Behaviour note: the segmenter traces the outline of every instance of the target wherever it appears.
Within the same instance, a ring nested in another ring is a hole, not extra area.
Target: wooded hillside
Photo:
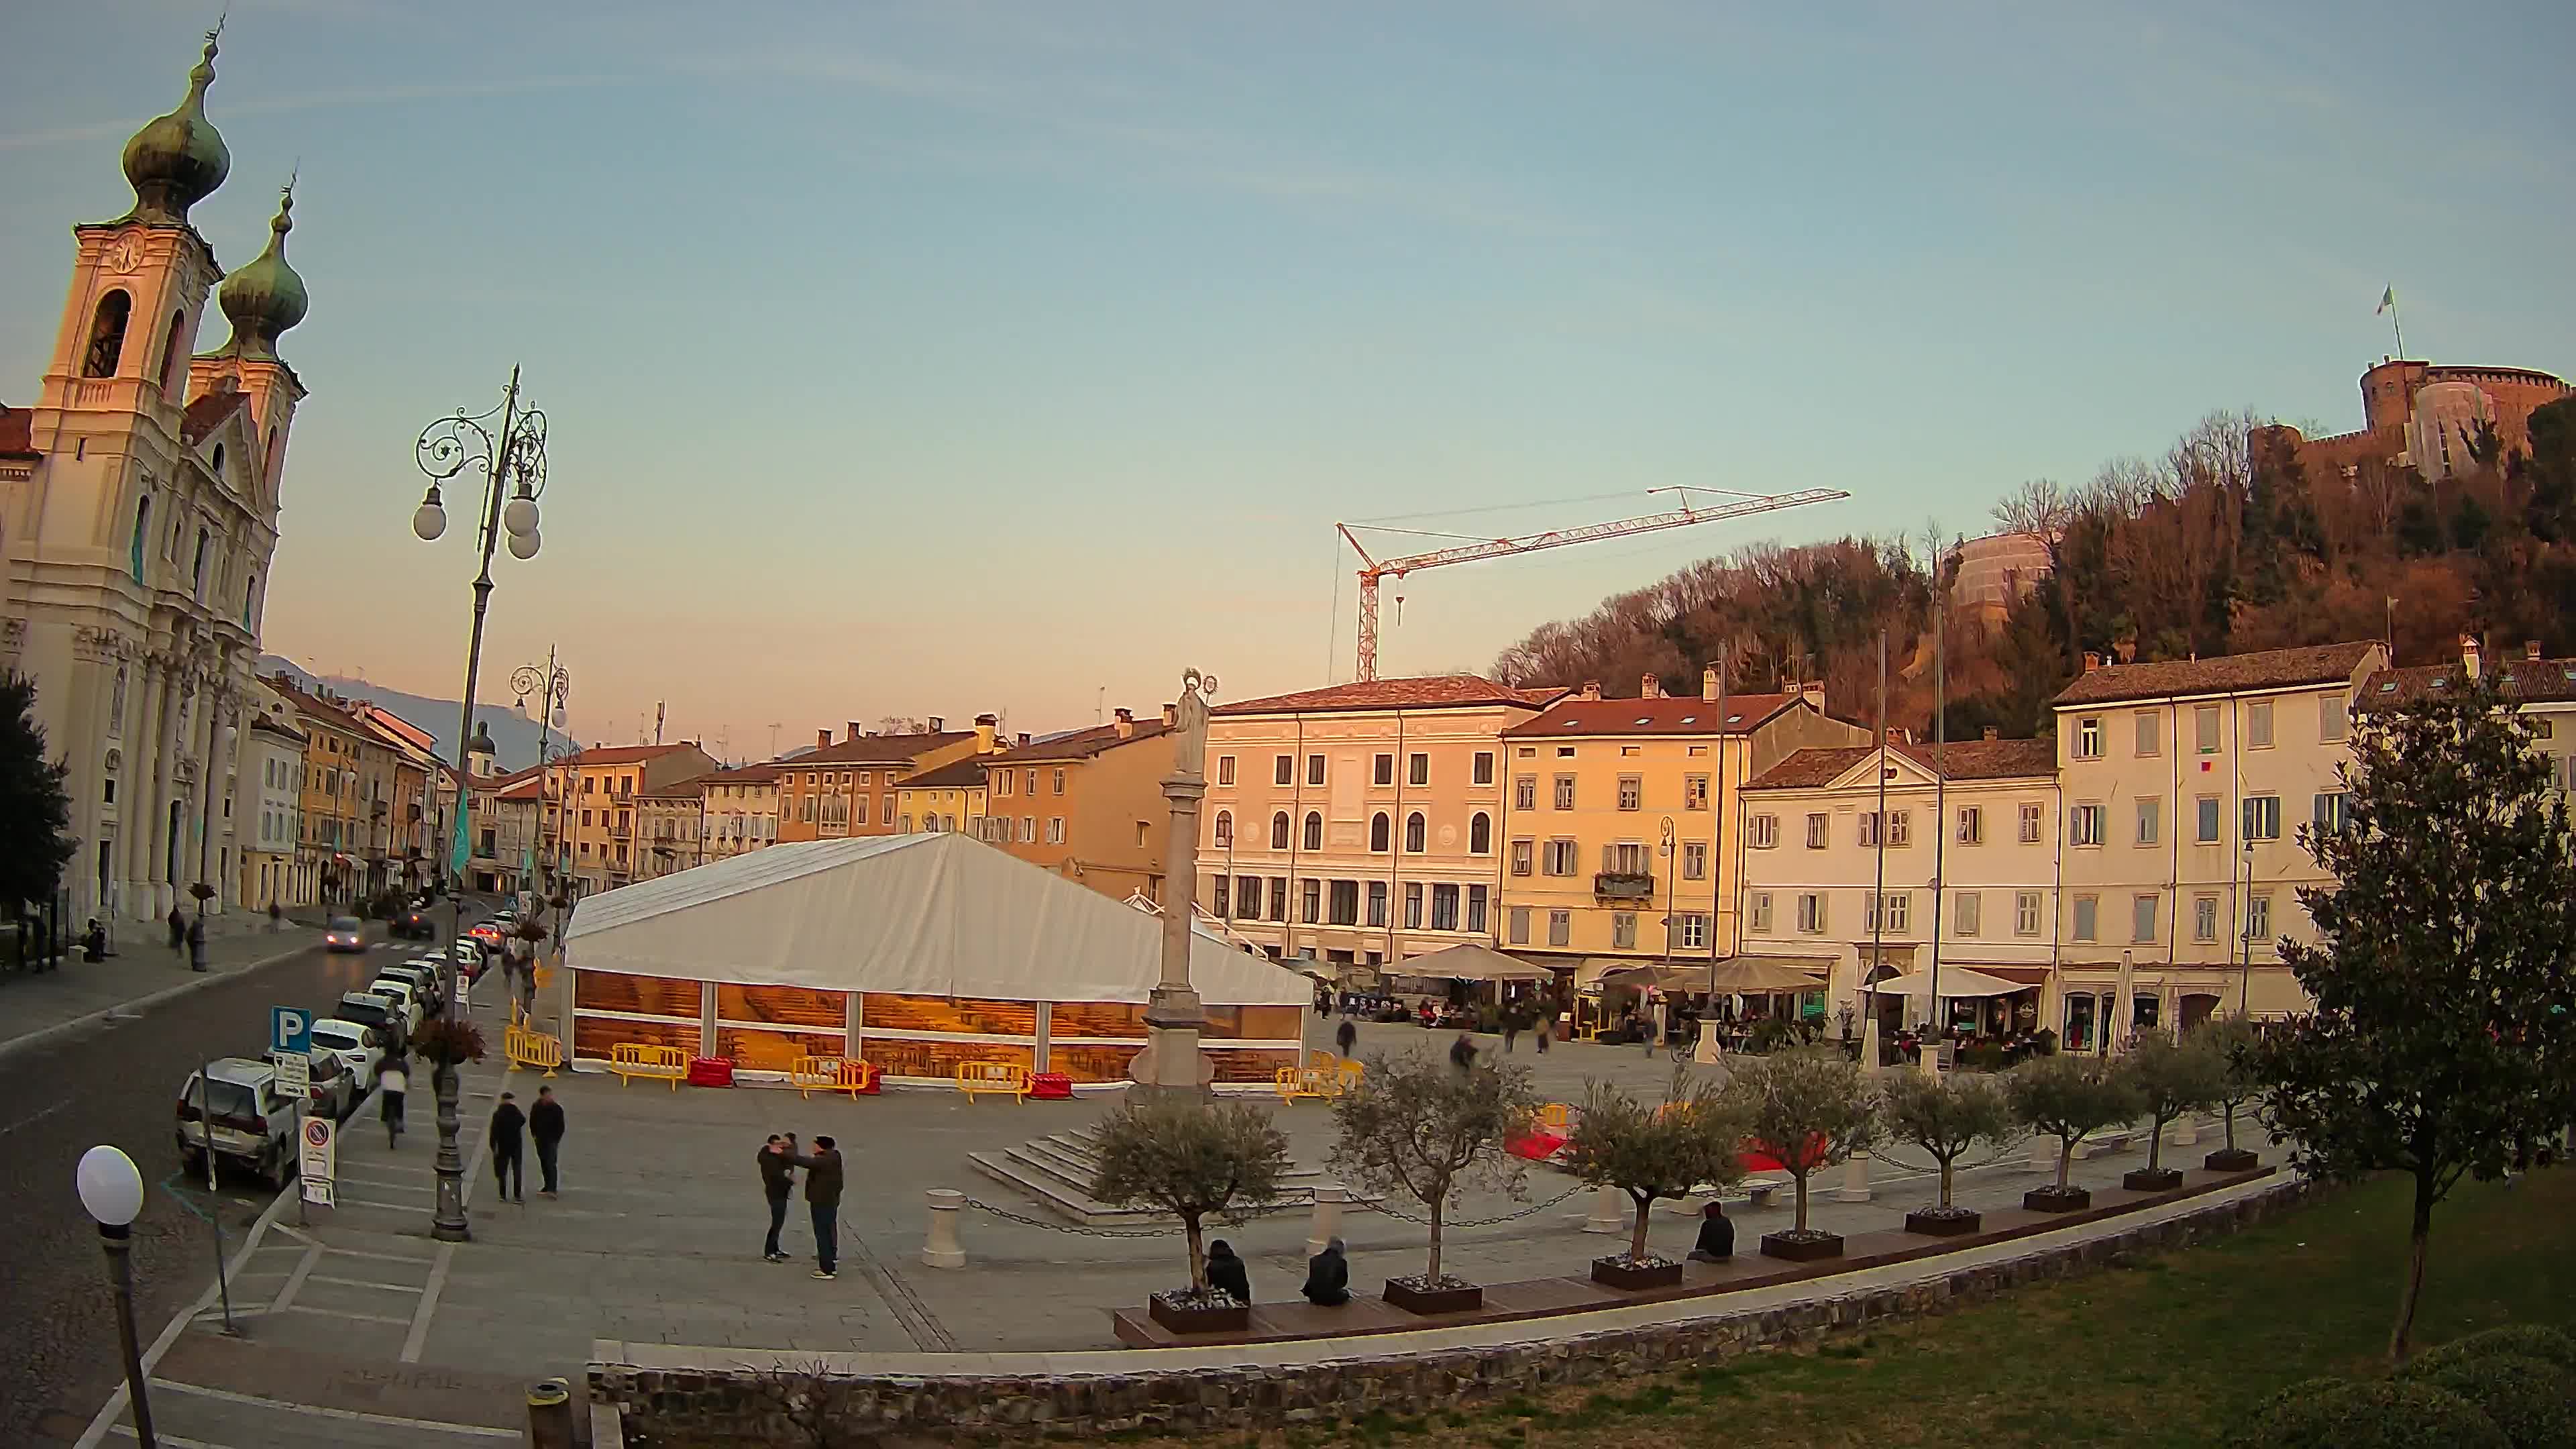
[[[2157,660],[2392,636],[2399,663],[2451,658],[2464,631],[2514,653],[2529,639],[2556,653],[2576,645],[2576,398],[2534,411],[2528,451],[2506,449],[2490,430],[2475,441],[2470,473],[2430,482],[2413,469],[2365,462],[2354,476],[2312,477],[2265,419],[2214,412],[2155,459],[2117,459],[2078,487],[2043,479],[2023,484],[1993,509],[1994,528],[2032,533],[2048,546],[2053,574],[1991,624],[1950,612],[1947,645],[1951,738],[1972,737],[1986,724],[2025,737],[2049,727],[2048,701],[2081,669],[2084,652]],[[1607,599],[1587,617],[1543,625],[1496,657],[1492,677],[1514,684],[1603,684],[1607,694],[1634,695],[1649,672],[1669,690],[1697,692],[1702,669],[1725,652],[1731,689],[1769,691],[1793,679],[1823,680],[1832,713],[1867,723],[1875,711],[1878,631],[1889,632],[1890,724],[1929,730],[1935,559],[1948,555],[1927,533],[1918,539],[1851,537],[1793,548],[1761,543],[1690,566],[1644,588]]]

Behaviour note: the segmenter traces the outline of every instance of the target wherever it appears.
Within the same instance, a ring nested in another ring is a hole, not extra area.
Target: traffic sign
[[[300,1058],[310,1050],[310,1029],[313,1019],[310,1012],[299,1008],[278,1006],[272,1008],[272,1024],[270,1049],[273,1054],[286,1053]]]
[[[301,1127],[299,1166],[303,1201],[331,1207],[336,1165],[336,1136],[334,1123],[326,1117],[307,1118]]]
[[[311,1087],[309,1055],[297,1052],[280,1052],[272,1056],[278,1091],[301,1104],[309,1099]]]

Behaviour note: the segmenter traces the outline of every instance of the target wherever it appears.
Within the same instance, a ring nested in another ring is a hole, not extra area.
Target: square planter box
[[[1905,1220],[1905,1232],[1936,1236],[1961,1236],[1975,1234],[1981,1230],[1981,1215],[1973,1211],[1944,1213],[1937,1209],[1909,1211]]]
[[[2142,1169],[2130,1170],[2122,1176],[2122,1187],[2126,1190],[2140,1192],[2166,1192],[2181,1185],[2184,1174],[2177,1168]]]
[[[1843,1240],[1839,1235],[1823,1234],[1810,1237],[1796,1237],[1787,1232],[1764,1234],[1760,1240],[1760,1251],[1763,1255],[1794,1262],[1808,1262],[1837,1258],[1843,1255]]]
[[[1481,1286],[1470,1285],[1424,1289],[1402,1279],[1388,1279],[1384,1285],[1384,1299],[1392,1306],[1417,1314],[1440,1314],[1472,1311],[1481,1308],[1483,1300]]]
[[[2207,1154],[2204,1160],[2205,1169],[2214,1172],[2234,1173],[2252,1170],[2260,1166],[2260,1159],[2254,1152],[2244,1149],[2222,1149]]]
[[[1677,1261],[1660,1261],[1642,1266],[1632,1266],[1619,1257],[1600,1257],[1591,1262],[1591,1280],[1597,1283],[1622,1290],[1641,1290],[1675,1286],[1681,1282],[1683,1274],[1682,1264]]]
[[[2047,1213],[2064,1213],[2084,1210],[2092,1206],[2089,1190],[2073,1187],[2062,1189],[2050,1186],[2030,1190],[2024,1194],[2023,1204],[2024,1210]]]
[[[1154,1293],[1149,1300],[1149,1315],[1156,1323],[1176,1333],[1216,1333],[1249,1331],[1249,1305],[1233,1304],[1217,1307],[1199,1307],[1175,1304],[1164,1293]]]

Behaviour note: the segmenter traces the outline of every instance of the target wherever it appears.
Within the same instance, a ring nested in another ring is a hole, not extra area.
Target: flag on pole
[[[2383,296],[2378,306],[2374,311],[2374,315],[2384,314],[2393,309],[2396,305],[2392,286],[2384,289]]]
[[[469,859],[468,834],[470,793],[460,788],[455,828],[450,860],[452,878],[462,883]]]

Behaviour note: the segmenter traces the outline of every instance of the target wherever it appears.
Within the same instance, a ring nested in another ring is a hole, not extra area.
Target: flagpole
[[[2402,333],[2402,318],[2392,285],[2384,288],[2382,302],[2376,311],[2385,312],[2390,315],[2396,344],[2396,356],[2401,359],[2406,356]]]

